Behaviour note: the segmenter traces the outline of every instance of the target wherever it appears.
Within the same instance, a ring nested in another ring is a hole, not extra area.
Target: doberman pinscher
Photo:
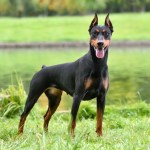
[[[110,41],[113,30],[113,27],[108,14],[105,19],[105,26],[98,26],[98,18],[96,12],[94,18],[89,27],[90,40],[88,53],[79,59],[74,62],[70,63],[61,64],[53,66],[48,66],[50,67],[43,66],[41,70],[34,75],[31,81],[30,85],[29,94],[27,98],[24,110],[21,116],[20,123],[19,122],[18,134],[23,133],[23,130],[26,118],[41,94],[44,92],[47,97],[49,102],[48,106],[48,110],[44,116],[44,127],[45,131],[48,131],[48,125],[50,120],[52,116],[56,110],[59,104],[61,99],[62,91],[64,91],[73,97],[73,102],[71,112],[71,118],[70,131],[73,137],[76,124],[76,117],[79,107],[81,100],[90,100],[96,97],[97,101],[97,122],[96,131],[99,137],[102,135],[102,121],[105,105],[105,99],[109,84],[108,75],[107,59],[108,55],[108,48],[110,44]]]

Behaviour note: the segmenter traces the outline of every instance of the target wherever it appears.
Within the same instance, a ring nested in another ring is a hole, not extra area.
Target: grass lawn
[[[1,150],[30,150],[47,150],[45,149],[54,150],[91,150],[95,149],[108,150],[146,150],[150,149],[150,130],[149,126],[150,122],[150,114],[149,105],[142,102],[138,103],[133,105],[115,106],[107,106],[106,111],[104,116],[103,129],[103,137],[97,137],[96,132],[95,134],[96,119],[87,119],[77,120],[76,135],[75,139],[72,139],[70,135],[67,131],[68,126],[69,122],[69,118],[70,114],[67,113],[65,114],[56,113],[50,122],[48,134],[44,134],[42,126],[43,126],[43,116],[45,111],[41,111],[37,104],[34,108],[27,119],[23,136],[17,136],[17,129],[19,120],[19,116],[11,119],[5,118],[0,118],[0,144]]]
[[[89,39],[88,28],[93,18],[94,14],[93,15],[83,16],[67,16],[47,17],[25,18],[0,18],[0,42],[37,42],[41,41],[45,42],[49,42],[72,41],[88,41]],[[110,18],[113,24],[114,28],[113,40],[150,40],[150,34],[147,33],[150,31],[150,25],[149,27],[150,21],[150,13],[126,13],[122,14],[110,14]],[[99,13],[99,24],[103,24],[105,19],[106,15],[102,14],[101,16]]]

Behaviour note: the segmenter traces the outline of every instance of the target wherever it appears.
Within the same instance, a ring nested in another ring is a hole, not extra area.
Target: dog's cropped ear
[[[105,19],[105,25],[108,26],[112,33],[114,31],[113,28],[113,26],[109,18],[109,13],[108,13]]]
[[[89,31],[88,29],[89,33],[93,27],[98,25],[98,17],[96,12],[94,18],[92,21],[89,27]]]

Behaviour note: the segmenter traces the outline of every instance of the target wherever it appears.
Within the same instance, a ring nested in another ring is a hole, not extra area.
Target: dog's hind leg
[[[24,109],[24,110],[21,116],[19,125],[18,129],[18,133],[20,134],[23,133],[23,130],[26,119],[30,111],[33,107],[34,105],[37,101],[39,97],[44,91],[47,87],[44,83],[43,85],[44,81],[43,83],[43,78],[38,74],[36,74],[33,78],[30,85],[29,95],[28,95]]]
[[[30,111],[33,107],[35,103],[36,103],[38,99],[41,94],[42,93],[35,94],[35,96],[32,92],[32,95],[30,92],[26,102],[24,110],[21,116],[19,125],[18,129],[18,133],[20,134],[23,133],[23,130],[26,119]]]
[[[44,129],[47,133],[48,129],[48,125],[50,120],[52,116],[55,112],[60,103],[61,99],[62,91],[58,89],[54,88],[50,88],[46,90],[45,93],[45,94],[48,98],[49,106],[48,104],[48,109],[45,115],[44,116]]]

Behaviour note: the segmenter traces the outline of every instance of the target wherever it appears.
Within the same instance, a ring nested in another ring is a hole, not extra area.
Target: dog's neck
[[[108,52],[108,47],[105,51],[105,55],[104,58],[100,59],[96,57],[94,48],[90,43],[90,48],[89,53],[91,56],[92,60],[95,64],[99,64],[101,66],[103,64],[107,64]]]

